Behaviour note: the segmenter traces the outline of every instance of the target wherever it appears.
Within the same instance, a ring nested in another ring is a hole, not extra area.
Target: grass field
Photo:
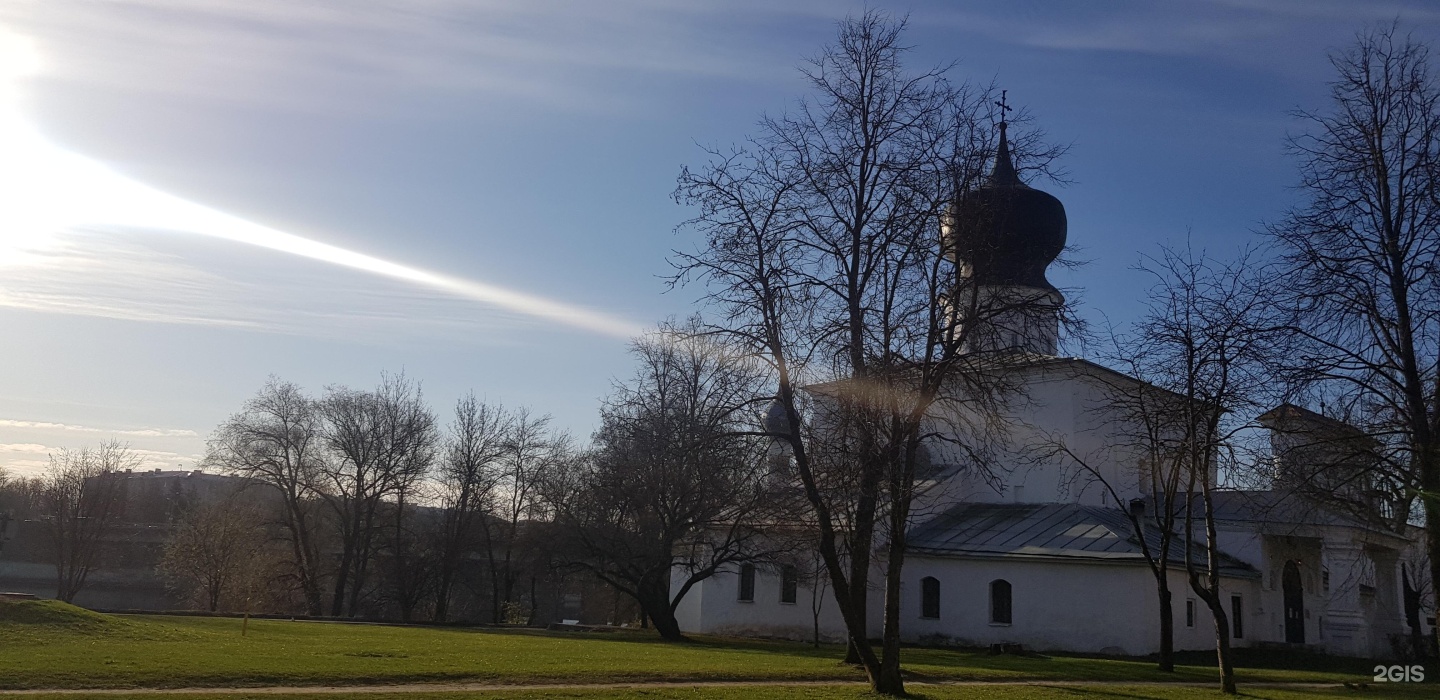
[[[843,649],[782,642],[705,638],[686,644],[669,644],[644,634],[556,633],[522,630],[432,628],[252,619],[247,636],[241,636],[241,621],[229,618],[106,616],[51,602],[0,602],[0,689],[241,687],[470,682],[503,684],[644,682],[649,681],[862,681],[860,672],[837,663]],[[1182,666],[1176,674],[1161,674],[1145,661],[1069,657],[1029,658],[935,649],[906,649],[904,666],[915,681],[999,680],[1129,682],[1214,681],[1216,672],[1207,665]],[[504,698],[571,697],[600,698],[667,697],[719,698],[782,697],[864,697],[856,687],[810,687],[506,690]],[[933,698],[974,697],[1043,698],[1214,697],[1209,688],[947,687],[916,685],[913,690]],[[1262,681],[1367,682],[1366,667],[1340,669],[1244,668],[1239,670],[1240,683]],[[1322,696],[1306,690],[1257,689],[1253,696],[1277,699]],[[1409,697],[1412,690],[1400,685],[1373,686],[1367,697]],[[384,700],[381,694],[342,696]],[[419,694],[407,693],[406,700],[423,700]]]
[[[510,700],[569,699],[580,700],[626,700],[668,698],[679,700],[878,700],[876,696],[856,687],[778,685],[774,686],[730,687],[595,689],[522,689],[477,693],[331,694],[237,694],[220,696],[201,694],[161,695],[140,693],[102,696],[108,700],[459,700],[476,697]],[[913,697],[923,700],[1213,700],[1223,697],[1215,688],[1148,686],[1067,686],[1024,685],[1020,686],[930,686],[909,688]],[[1421,700],[1435,697],[1434,687],[1392,685],[1353,691],[1342,687],[1306,689],[1242,688],[1240,697],[1253,700],[1324,700],[1334,698],[1389,700]],[[56,695],[6,695],[0,690],[0,697],[9,700],[77,700],[94,696]]]

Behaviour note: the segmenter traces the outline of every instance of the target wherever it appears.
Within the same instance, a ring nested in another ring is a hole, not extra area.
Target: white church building
[[[1143,537],[1158,551],[1160,532],[1135,528],[1125,509],[1154,507],[1136,457],[1109,448],[1130,432],[1124,412],[1109,405],[1115,387],[1139,381],[1086,360],[1057,356],[1058,320],[1018,323],[998,341],[1028,352],[1035,358],[1019,371],[1024,400],[1014,406],[1005,440],[1014,444],[1009,464],[982,479],[964,470],[946,470],[936,448],[929,449],[936,467],[916,498],[901,589],[903,639],[911,642],[979,646],[1013,642],[1032,649],[1136,656],[1159,651],[1159,606],[1154,577],[1139,544]],[[1304,500],[1280,477],[1270,490],[1217,492],[1216,501],[1223,594],[1234,646],[1285,645],[1356,657],[1393,658],[1393,641],[1407,634],[1400,565],[1415,542]],[[799,566],[742,566],[721,572],[693,587],[676,610],[682,632],[809,639],[818,620],[822,639],[843,640],[845,630],[831,592]],[[1052,196],[1022,184],[1011,163],[1003,127],[991,179],[965,196],[1002,210],[984,242],[948,240],[983,287],[1060,298],[1043,273],[1065,245],[1064,207]],[[1215,640],[1209,609],[1191,592],[1184,573],[1185,541],[1177,535],[1172,546],[1169,578],[1176,650],[1214,650]],[[1340,424],[1296,406],[1283,406],[1261,417],[1283,448],[1309,433],[1323,439]],[[1091,455],[1087,475],[1077,479],[1074,466],[1024,455],[1038,441],[1063,442],[1071,454]],[[878,567],[871,576],[870,636],[880,636],[884,575]],[[1305,450],[1289,450],[1292,459],[1305,458]],[[1100,478],[1112,489],[1094,487]],[[1305,474],[1301,467],[1281,473]]]

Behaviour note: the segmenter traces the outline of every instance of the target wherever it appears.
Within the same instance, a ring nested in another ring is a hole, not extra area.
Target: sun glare
[[[244,243],[418,284],[520,313],[611,336],[630,337],[640,331],[636,324],[602,313],[487,284],[426,271],[274,229],[177,197],[126,177],[97,162],[66,151],[47,141],[21,114],[16,86],[20,80],[38,73],[43,65],[31,41],[0,29],[0,202],[0,267],[39,264],[58,232],[77,226],[182,232]]]

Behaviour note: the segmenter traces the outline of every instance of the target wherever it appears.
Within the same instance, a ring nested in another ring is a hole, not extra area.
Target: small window
[[[938,579],[931,577],[926,577],[921,580],[922,595],[921,618],[940,618],[940,585]]]
[[[1012,624],[1012,590],[1011,585],[1008,581],[1001,579],[990,582],[991,609],[990,622],[994,624]]]
[[[753,602],[754,598],[755,584],[755,567],[750,564],[742,564],[740,568],[739,577],[739,589],[738,600],[744,602]]]
[[[1244,636],[1243,609],[1242,597],[1238,595],[1234,595],[1231,599],[1232,638],[1241,640]]]
[[[1196,604],[1194,600],[1187,600],[1185,606],[1185,624],[1187,628],[1192,628],[1195,626],[1196,614]]]
[[[781,592],[780,603],[792,604],[796,603],[798,586],[798,574],[795,566],[791,565],[784,565],[781,570]]]

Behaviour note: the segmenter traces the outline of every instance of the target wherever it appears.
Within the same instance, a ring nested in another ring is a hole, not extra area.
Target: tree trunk
[[[1426,521],[1425,527],[1427,536],[1426,549],[1429,561],[1432,597],[1436,601],[1440,601],[1440,574],[1440,486],[1429,484],[1425,493],[1421,495]],[[1432,630],[1434,637],[1434,649],[1440,650],[1440,625],[1435,625]],[[1432,478],[1427,481],[1440,481],[1440,478]],[[1440,611],[1440,602],[1435,607]]]
[[[323,598],[319,578],[315,571],[315,560],[311,555],[308,530],[302,513],[298,509],[302,506],[287,502],[287,507],[292,549],[298,579],[306,601],[307,615],[316,616],[323,614]]]
[[[852,639],[847,645],[847,651],[844,663],[854,665],[865,665],[865,654],[862,648],[869,649],[868,624],[868,579],[870,568],[878,485],[877,467],[872,464],[867,466],[875,476],[865,476],[861,488],[861,494],[857,507],[856,525],[851,536],[850,607],[860,627],[852,631]],[[857,645],[854,639],[857,633],[861,643]]]
[[[368,560],[369,542],[364,542],[354,561],[354,573],[349,588],[347,610],[348,617],[354,618],[358,616],[359,610],[360,597],[364,587],[368,566]]]
[[[493,559],[491,561],[491,582],[492,622],[498,624],[504,621],[501,614],[501,602],[500,598],[501,586],[499,579],[501,575]]]
[[[535,625],[537,621],[539,612],[537,596],[537,577],[532,574],[530,577],[530,610],[527,619],[527,624],[531,626]]]
[[[668,641],[689,641],[682,633],[677,621],[673,614],[669,612],[667,604],[663,613],[657,615],[653,613],[649,614],[651,620],[656,630],[662,638]]]
[[[1230,642],[1230,628],[1227,615],[1223,609],[1223,600],[1219,594],[1212,596],[1208,596],[1206,601],[1211,610],[1216,629],[1218,664],[1222,687],[1222,693],[1229,695],[1234,695],[1238,694],[1235,680],[1232,653]]]
[[[1166,672],[1174,672],[1174,634],[1173,595],[1168,586],[1168,579],[1166,567],[1162,566],[1156,576],[1160,611],[1159,670]]]
[[[450,562],[442,563],[442,567],[437,585],[434,610],[432,616],[432,622],[447,622],[449,600],[454,568]]]
[[[905,692],[900,662],[900,591],[904,543],[903,532],[893,535],[886,567],[886,590],[880,675],[872,685],[875,693],[893,696],[904,696]]]
[[[642,621],[648,620],[663,639],[669,641],[688,641],[680,629],[669,598],[668,585],[651,585],[643,587],[637,600],[641,608]]]
[[[338,567],[332,596],[331,617],[341,617],[343,614],[350,571],[353,559],[353,545],[349,546],[343,546],[342,557]]]

